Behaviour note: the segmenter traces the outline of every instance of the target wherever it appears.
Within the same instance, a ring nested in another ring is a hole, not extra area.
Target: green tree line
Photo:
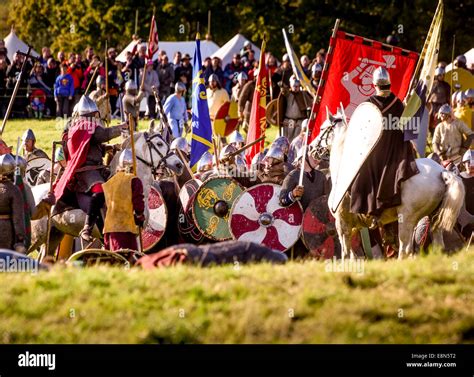
[[[336,17],[343,20],[339,29],[381,41],[394,31],[399,32],[400,46],[418,52],[421,48],[435,10],[437,0],[362,0],[358,1],[300,0],[244,0],[240,1],[222,0],[189,0],[185,2],[173,0],[152,1],[144,0],[125,0],[119,1],[105,0],[12,0],[9,7],[8,22],[14,24],[18,36],[39,50],[43,46],[51,46],[53,50],[80,51],[89,45],[99,50],[103,48],[107,38],[109,46],[123,47],[127,45],[135,31],[135,17],[137,9],[139,17],[137,33],[144,39],[148,37],[150,21],[154,8],[160,40],[194,40],[197,22],[200,26],[202,39],[207,32],[208,10],[212,12],[211,31],[212,39],[221,46],[239,31],[256,44],[260,44],[264,33],[269,37],[268,49],[280,57],[285,52],[281,29],[287,27],[294,49],[300,54],[308,54],[311,58],[321,47],[326,49]],[[452,36],[456,33],[456,55],[473,47],[474,0],[446,0],[440,55],[441,60],[451,61]]]

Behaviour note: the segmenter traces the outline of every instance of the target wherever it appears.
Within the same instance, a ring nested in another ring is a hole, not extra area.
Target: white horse
[[[137,175],[142,181],[144,190],[145,208],[146,217],[148,220],[148,196],[154,177],[154,171],[163,166],[168,168],[173,172],[178,175],[182,174],[184,166],[182,161],[175,154],[170,151],[169,146],[159,134],[140,133],[135,133],[135,148],[137,160]],[[72,209],[54,215],[51,220],[51,227],[50,246],[48,252],[48,256],[55,250],[62,238],[63,234],[69,234],[77,238],[85,223],[86,215],[81,209]],[[47,232],[47,216],[31,222],[32,240],[29,251],[37,250],[41,245],[46,244]],[[49,190],[49,184],[34,186],[32,190],[34,195],[36,204],[40,201]],[[120,152],[115,155],[110,165],[111,173],[114,174],[117,166]],[[97,227],[94,227],[93,237],[99,238],[100,234]],[[130,146],[130,137],[122,145],[122,149]]]
[[[423,158],[415,160],[420,173],[401,183],[401,205],[385,210],[380,217],[380,224],[386,224],[398,221],[399,251],[399,259],[412,256],[414,252],[412,239],[415,226],[422,217],[431,215],[435,212],[432,230],[434,243],[443,248],[444,244],[442,235],[443,231],[449,232],[453,229],[464,201],[465,191],[461,179],[431,159]],[[343,257],[355,257],[355,253],[351,248],[351,236],[353,228],[360,229],[368,226],[360,216],[350,212],[350,198],[347,192],[334,215],[338,234],[341,244]],[[347,123],[344,115],[338,113],[334,116],[328,112],[329,127],[321,141],[330,151],[330,172],[334,173],[342,154],[347,128]],[[327,132],[333,134],[328,136]]]

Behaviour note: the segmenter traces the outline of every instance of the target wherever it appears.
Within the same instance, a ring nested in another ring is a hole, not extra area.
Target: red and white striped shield
[[[230,229],[234,239],[241,241],[249,241],[261,244],[275,250],[283,252],[292,247],[296,242],[300,235],[303,216],[303,211],[300,203],[296,202],[288,207],[282,207],[279,202],[281,186],[274,184],[260,184],[250,188],[241,194],[235,201],[231,210],[230,223]]]
[[[148,251],[156,245],[162,238],[166,228],[167,222],[167,210],[166,205],[157,184],[156,185],[157,187],[153,184],[150,188],[148,199],[149,217],[148,222],[142,233],[143,247],[144,251]]]

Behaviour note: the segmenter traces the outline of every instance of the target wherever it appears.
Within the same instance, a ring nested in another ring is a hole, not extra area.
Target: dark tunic
[[[465,172],[460,174],[465,190],[465,207],[467,211],[470,215],[474,215],[474,178]],[[474,224],[467,224],[462,230],[462,234],[468,239],[474,230]]]
[[[408,179],[418,173],[413,147],[409,141],[405,142],[403,132],[395,127],[388,128],[384,127],[381,138],[358,172],[350,188],[351,202],[351,212],[379,216],[385,209],[401,205],[401,182]],[[394,117],[400,118],[404,109],[403,103],[397,98],[391,107],[390,105],[396,97],[392,92],[388,97],[372,96],[367,101],[376,105],[382,112],[385,124],[390,125]]]
[[[328,193],[328,183],[326,177],[321,171],[314,169],[313,171],[304,173],[303,178],[304,193],[300,200],[303,210],[307,210],[306,209],[312,200]],[[288,174],[285,178],[282,185],[282,189],[280,193],[280,204],[283,206],[290,206],[293,202],[289,195],[298,184],[299,183],[300,169],[295,169]]]
[[[242,263],[241,264],[263,262],[275,264],[283,264],[287,262],[287,257],[283,254],[272,250],[262,245],[250,242],[236,241],[228,241],[199,246],[191,244],[183,244],[177,245],[164,249],[157,253],[147,255],[141,258],[137,261],[136,265],[146,269],[152,269],[158,267],[169,267],[181,264],[197,265],[202,267],[206,267],[216,265]]]
[[[2,180],[0,183],[0,248],[13,250],[14,244],[24,242],[26,235],[24,217],[24,203],[23,196],[19,188],[10,181],[6,180]]]

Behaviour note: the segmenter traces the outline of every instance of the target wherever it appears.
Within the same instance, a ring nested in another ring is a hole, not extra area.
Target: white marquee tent
[[[182,55],[189,54],[191,57],[191,64],[193,58],[196,44],[195,41],[173,41],[169,42],[163,41],[159,41],[159,51],[165,51],[170,61],[172,61],[175,53],[179,51]],[[201,55],[203,60],[207,57],[209,57],[217,51],[219,50],[219,46],[215,42],[211,41],[202,40],[200,45],[201,47]],[[124,62],[126,61],[126,51],[132,51],[137,42],[133,40],[118,56],[116,59],[119,61]],[[157,52],[152,59],[156,60],[158,56]]]
[[[249,40],[240,34],[237,34],[217,51],[211,57],[218,56],[222,61],[222,67],[224,68],[226,64],[230,63],[234,54],[236,53],[240,53],[240,51],[243,47],[244,43]],[[260,56],[260,48],[255,45],[256,44],[251,43],[253,49],[255,53],[255,58],[258,60]]]
[[[7,47],[7,55],[11,62],[13,59],[13,55],[18,51],[22,52],[27,53],[28,49],[28,45],[18,38],[13,28],[12,28],[10,33],[5,39],[4,37],[5,45],[6,49]],[[36,57],[39,57],[39,55],[36,51],[32,50],[31,49],[31,54]]]

